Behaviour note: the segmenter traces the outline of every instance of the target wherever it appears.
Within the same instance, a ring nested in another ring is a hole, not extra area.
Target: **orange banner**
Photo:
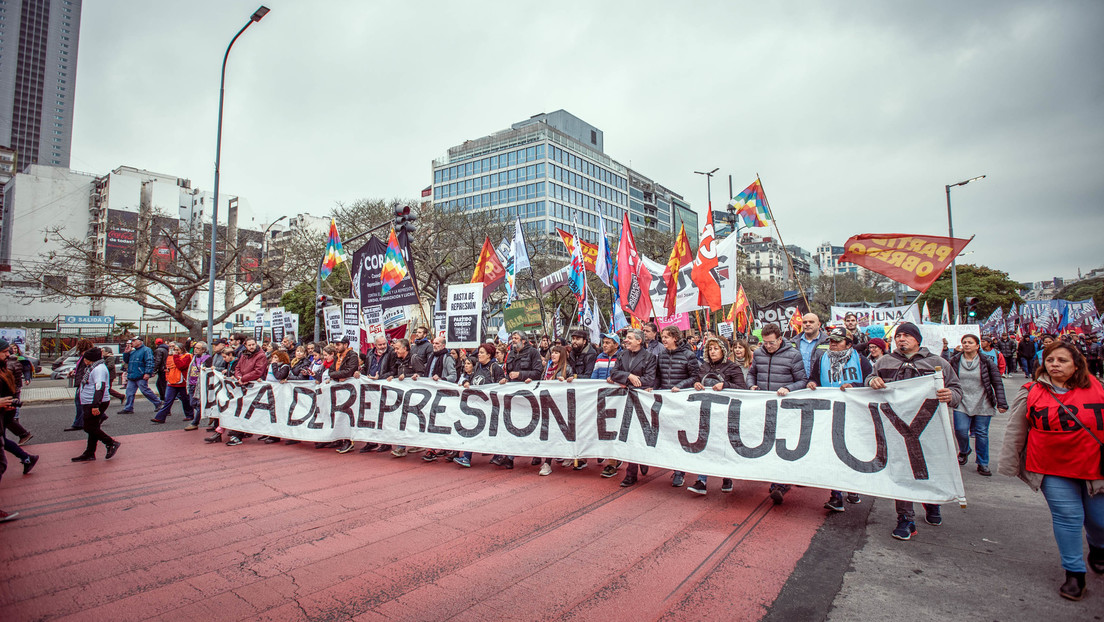
[[[846,251],[840,258],[840,262],[850,262],[876,272],[924,293],[972,239],[961,239],[936,236],[896,234],[862,234],[849,238],[845,244]]]
[[[593,273],[597,272],[595,266],[598,253],[598,249],[597,245],[582,241],[582,253],[584,262],[585,270]],[[564,230],[557,228],[556,231],[560,236],[567,250],[568,256],[573,253],[572,235]]]

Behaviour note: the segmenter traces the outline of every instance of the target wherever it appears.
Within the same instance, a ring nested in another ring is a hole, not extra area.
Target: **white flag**
[[[524,236],[521,223],[520,218],[516,218],[515,223],[515,231],[513,243],[514,245],[514,264],[515,274],[520,271],[531,267],[524,241]]]
[[[595,272],[598,277],[607,287],[611,287],[610,276],[610,268],[608,259],[610,254],[609,244],[605,226],[605,218],[599,213],[599,236],[597,257],[595,261]]]

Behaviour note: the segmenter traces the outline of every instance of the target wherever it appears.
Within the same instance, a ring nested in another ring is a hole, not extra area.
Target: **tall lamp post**
[[[223,60],[221,72],[217,132],[212,219],[211,244],[209,262],[207,343],[212,343],[213,339],[214,317],[214,296],[216,269],[216,253],[220,163],[222,126],[226,65],[231,48],[236,41],[252,23],[259,21],[271,10],[262,5],[252,15],[249,20],[235,35],[228,46]]]
[[[963,186],[977,180],[985,179],[986,175],[982,175],[967,180],[945,186],[947,204],[949,237],[954,238],[953,229],[950,192],[952,187]],[[954,322],[957,326],[960,316],[960,305],[959,300],[956,267],[956,260],[952,259],[951,267],[952,273],[952,293],[954,308]]]
[[[711,212],[711,177],[720,169],[718,167],[708,172],[694,171],[695,174],[700,174],[706,176],[707,180],[707,196],[708,208]]]

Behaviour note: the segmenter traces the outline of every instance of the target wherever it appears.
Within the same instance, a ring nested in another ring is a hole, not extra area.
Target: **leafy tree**
[[[314,283],[301,282],[283,294],[280,298],[280,305],[288,312],[297,314],[300,319],[300,330],[305,336],[312,324],[315,311],[315,290]],[[340,304],[339,300],[335,303]]]
[[[1073,283],[1065,286],[1057,292],[1056,298],[1073,301],[1078,300],[1083,300],[1087,298],[1092,298],[1098,310],[1104,308],[1104,276],[1099,277],[1094,277]]]
[[[960,299],[960,309],[965,313],[961,300],[971,296],[978,298],[978,321],[983,321],[996,309],[1000,307],[1007,311],[1013,303],[1022,303],[1023,299],[1018,292],[1020,285],[1008,277],[1008,273],[987,267],[970,264],[962,264],[957,267],[958,292]],[[944,301],[948,301],[949,308],[953,310],[951,272],[948,268],[933,284],[926,293],[917,298],[920,304],[927,303],[933,314],[941,312]]]

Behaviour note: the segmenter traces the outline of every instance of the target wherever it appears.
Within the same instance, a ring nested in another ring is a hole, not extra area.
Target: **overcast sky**
[[[812,249],[825,239],[841,245],[849,235],[866,232],[948,234],[944,186],[985,173],[986,179],[952,190],[956,237],[976,236],[963,260],[1002,269],[1021,282],[1071,275],[1104,265],[1104,3],[1100,2],[665,2],[400,2],[267,0],[272,12],[237,40],[228,65],[221,191],[242,196],[269,218],[306,212],[324,216],[337,201],[415,196],[431,182],[431,160],[466,139],[481,137],[537,113],[565,109],[604,130],[606,153],[683,195],[704,215],[706,182],[692,171],[721,167],[713,185],[713,205],[724,207],[730,173],[737,193],[759,173],[786,242]],[[199,188],[212,189],[220,62],[227,43],[259,4],[254,0],[129,1],[85,0],[80,37],[72,168],[101,174],[124,164],[188,178]]]

